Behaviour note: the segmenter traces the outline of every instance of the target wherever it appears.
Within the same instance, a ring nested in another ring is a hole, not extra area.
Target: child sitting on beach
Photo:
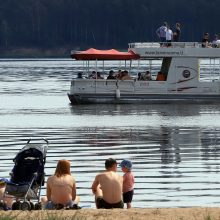
[[[4,180],[2,179],[0,179],[0,207],[1,205],[0,209],[2,209],[6,210],[11,209],[13,201],[13,197],[8,195],[6,196],[5,197],[5,192],[6,184]]]
[[[122,170],[124,174],[123,177],[123,200],[127,205],[127,209],[131,208],[131,204],[134,192],[134,176],[131,170],[132,170],[132,162],[129,160],[123,160],[120,165]]]

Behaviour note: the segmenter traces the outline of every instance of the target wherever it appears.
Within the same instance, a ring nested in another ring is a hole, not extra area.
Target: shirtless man
[[[117,164],[116,160],[110,158],[105,161],[105,165],[106,171],[103,172],[97,175],[92,185],[92,191],[95,195],[95,200],[97,209],[102,208],[108,209],[115,208],[123,208],[124,204],[122,200],[122,194],[123,178],[116,173],[117,169]]]

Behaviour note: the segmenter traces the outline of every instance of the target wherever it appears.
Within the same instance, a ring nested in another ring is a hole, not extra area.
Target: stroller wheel
[[[21,210],[25,211],[30,210],[31,210],[31,206],[29,202],[25,202],[21,203]]]
[[[12,210],[20,210],[21,208],[21,202],[19,201],[17,201],[13,203],[12,206]]]
[[[35,210],[41,210],[42,209],[42,205],[39,201],[39,203],[36,203],[35,206]]]
[[[30,204],[30,210],[35,210],[35,206],[33,202],[29,202]]]
[[[0,202],[0,211],[5,210],[6,210],[6,204],[2,202]]]

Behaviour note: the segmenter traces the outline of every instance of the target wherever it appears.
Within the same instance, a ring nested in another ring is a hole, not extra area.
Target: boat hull
[[[121,94],[119,99],[115,95],[109,94],[68,94],[69,99],[71,103],[72,104],[76,105],[77,104],[129,104],[140,103],[159,104],[180,103],[203,103],[201,104],[210,103],[220,103],[220,94],[210,94],[206,95],[200,94],[134,94]]]

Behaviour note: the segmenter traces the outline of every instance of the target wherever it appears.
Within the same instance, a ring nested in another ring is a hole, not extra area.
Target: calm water
[[[76,179],[78,193],[81,197],[81,205],[94,207],[94,199],[90,189],[93,180],[96,174],[104,169],[104,160],[109,157],[113,157],[120,161],[124,158],[132,159],[134,166],[134,172],[136,179],[133,207],[174,207],[197,206],[220,206],[220,180],[219,176],[220,168],[220,105],[94,105],[70,106],[67,94],[71,80],[81,68],[70,59],[64,60],[0,60],[0,158],[1,162],[0,171],[0,177],[9,177],[9,173],[13,167],[12,160],[16,154],[25,144],[28,138],[33,138],[36,142],[41,138],[47,138],[50,142],[45,169],[47,176],[53,174],[57,160],[65,158],[72,162],[72,172]],[[117,64],[113,63],[107,69]],[[41,195],[45,194],[44,187]]]

